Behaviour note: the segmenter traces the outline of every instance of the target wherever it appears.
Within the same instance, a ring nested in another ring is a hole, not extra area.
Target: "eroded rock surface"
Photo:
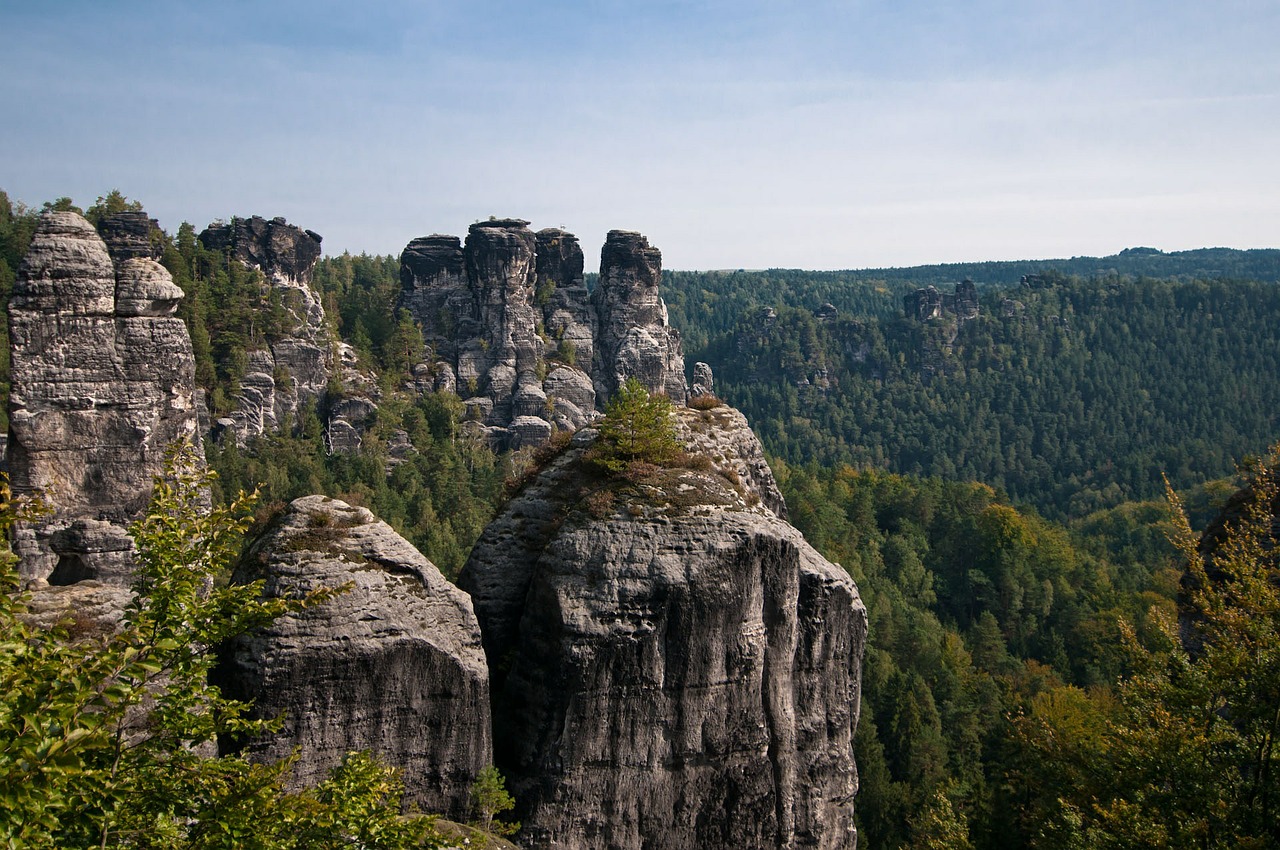
[[[278,217],[270,220],[255,216],[208,227],[198,237],[206,249],[225,252],[230,259],[262,272],[266,286],[270,287],[288,314],[285,332],[262,348],[248,352],[248,367],[242,380],[235,410],[219,424],[220,439],[232,438],[242,445],[255,436],[294,428],[301,405],[309,400],[321,406],[326,400],[331,378],[336,377],[352,394],[372,402],[372,382],[363,377],[329,329],[321,299],[311,286],[314,267],[321,254],[321,237],[312,231],[299,228]],[[359,423],[342,420],[335,429],[346,436],[355,435],[352,445],[359,447]]]
[[[615,230],[609,232],[602,250],[599,282],[592,295],[598,318],[598,359],[594,373],[598,395],[607,398],[630,377],[635,377],[652,393],[664,393],[677,404],[684,404],[687,394],[679,333],[669,325],[666,307],[660,296],[661,253],[639,233]]]
[[[668,326],[666,309],[659,296],[660,255],[640,234],[612,231],[602,255],[602,276],[593,294],[584,283],[584,257],[576,236],[559,228],[547,228],[534,233],[522,219],[497,219],[472,224],[465,243],[452,236],[435,235],[412,240],[401,255],[401,305],[414,316],[435,359],[414,369],[414,385],[420,389],[451,390],[464,399],[473,431],[484,435],[497,448],[514,448],[546,442],[555,430],[572,431],[596,419],[608,396],[628,377],[638,377],[652,392],[663,392],[682,404],[687,396],[678,332]]]
[[[845,571],[821,558],[796,531],[767,507],[761,490],[776,495],[776,485],[743,476],[763,476],[738,445],[745,423],[735,411],[680,411],[683,441],[713,462],[682,469],[656,471],[634,484],[599,478],[581,460],[595,433],[586,429],[521,491],[482,535],[459,579],[474,601],[492,671],[496,762],[514,790],[527,846],[563,848],[629,847],[696,848],[846,848],[854,845],[853,800],[857,785],[853,748],[867,620],[858,591]]]
[[[488,677],[478,626],[468,596],[446,581],[435,566],[371,512],[320,495],[298,499],[250,549],[234,581],[264,580],[267,596],[297,596],[319,588],[352,585],[350,590],[316,607],[283,617],[258,633],[238,639],[224,654],[217,678],[230,695],[254,700],[256,716],[285,715],[283,731],[248,745],[252,755],[269,760],[287,757],[296,746],[302,748],[294,779],[299,786],[320,781],[347,751],[367,749],[402,772],[408,799],[431,811],[467,818],[469,786],[480,769],[491,762]]]
[[[144,511],[167,450],[181,440],[199,441],[193,352],[187,330],[175,313],[182,294],[165,269],[152,259],[134,256],[114,265],[103,240],[85,218],[73,212],[49,212],[42,216],[20,271],[9,306],[12,363],[9,458],[12,483],[17,494],[41,490],[54,512],[38,523],[20,528],[14,544],[24,579],[64,583],[92,579],[127,585],[133,553],[124,527]]]

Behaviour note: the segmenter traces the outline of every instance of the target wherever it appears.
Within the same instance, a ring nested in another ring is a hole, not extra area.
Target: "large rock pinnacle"
[[[415,369],[420,389],[445,389],[457,392],[468,408],[468,429],[483,432],[495,446],[512,448],[545,443],[554,431],[572,431],[595,419],[613,391],[630,376],[683,404],[687,393],[678,333],[667,324],[666,309],[659,295],[660,255],[640,234],[613,231],[603,253],[608,270],[593,295],[584,284],[584,255],[575,235],[553,227],[533,233],[522,219],[496,219],[472,224],[464,246],[456,237],[436,235],[411,240],[401,255],[401,305],[415,317],[436,359]]]
[[[601,255],[600,279],[592,297],[598,316],[598,359],[595,371],[597,390],[606,399],[630,377],[636,378],[651,392],[664,393],[678,404],[684,404],[687,395],[679,333],[668,324],[666,307],[660,296],[661,254],[639,233],[615,230],[608,233]]]
[[[15,492],[43,492],[53,511],[38,523],[20,529],[15,542],[23,578],[65,584],[91,578],[127,585],[132,562],[132,545],[124,527],[144,510],[167,449],[180,440],[199,442],[192,347],[184,323],[174,315],[183,293],[155,260],[139,256],[114,264],[102,239],[84,218],[73,212],[44,213],[22,265],[9,307],[12,366],[9,461]]]
[[[684,445],[710,461],[641,475],[637,482],[603,479],[582,461],[593,432],[581,431],[569,449],[542,470],[483,533],[458,582],[473,598],[492,672],[495,760],[513,787],[528,846],[559,848],[846,848],[854,846],[853,801],[858,782],[852,753],[868,619],[849,574],[821,557],[768,506],[778,495],[744,419],[729,408],[700,411],[678,410]]]

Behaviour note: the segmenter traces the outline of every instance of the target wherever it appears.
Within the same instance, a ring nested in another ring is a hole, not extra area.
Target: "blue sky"
[[[137,2],[0,0],[5,66],[0,76],[0,187],[30,205],[67,194],[84,206],[114,187],[141,201],[166,229],[240,215],[281,216],[324,235],[326,252],[397,253],[414,235],[460,233],[480,217],[515,216],[577,232],[593,267],[608,228],[638,229],[662,250],[667,268],[839,268],[1107,254],[1138,244],[1172,250],[1206,246],[1280,246],[1280,4],[1273,0],[874,2],[638,2],[293,2]]]

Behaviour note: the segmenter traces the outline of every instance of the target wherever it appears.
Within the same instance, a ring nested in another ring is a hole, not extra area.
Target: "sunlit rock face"
[[[297,499],[252,547],[232,580],[244,582],[263,580],[268,597],[295,597],[320,588],[350,588],[330,601],[283,617],[255,633],[238,638],[225,651],[216,677],[228,695],[253,701],[256,717],[284,717],[283,730],[248,743],[251,757],[272,761],[301,750],[293,775],[296,786],[314,785],[353,750],[368,750],[401,772],[409,799],[427,811],[443,812],[462,821],[469,817],[469,787],[482,767],[491,763],[488,676],[477,622],[468,596],[444,579],[436,567],[389,527],[366,510],[321,495]]]
[[[601,254],[600,281],[592,295],[598,319],[597,341],[599,349],[598,366],[594,373],[598,394],[608,398],[627,378],[636,377],[650,392],[663,393],[679,404],[684,404],[687,394],[679,332],[669,326],[666,307],[660,296],[661,254],[639,233],[616,230],[609,232]]]
[[[823,559],[768,505],[781,502],[767,466],[757,465],[758,443],[736,410],[678,411],[680,440],[710,463],[656,472],[634,487],[600,499],[605,486],[582,462],[595,433],[586,429],[515,496],[482,535],[458,581],[472,595],[491,669],[495,759],[515,792],[527,846],[563,848],[632,847],[693,848],[854,847],[853,800],[858,785],[853,750],[867,622],[865,609],[847,572]]]
[[[147,256],[124,254],[114,263],[102,238],[84,218],[73,212],[47,212],[41,217],[10,300],[11,371],[9,464],[13,489],[19,493],[42,492],[53,512],[36,523],[21,526],[14,542],[23,578],[65,585],[87,579],[127,585],[132,567],[132,544],[124,527],[143,512],[168,448],[184,439],[199,444],[194,358],[185,324],[174,315],[183,294],[163,267]]]
[[[596,419],[611,393],[629,377],[637,377],[651,392],[662,392],[681,404],[687,396],[679,336],[667,323],[667,311],[657,291],[661,275],[661,256],[640,234],[612,231],[602,254],[602,275],[593,293],[584,285],[584,255],[575,235],[555,227],[534,232],[521,219],[494,219],[473,224],[464,243],[454,236],[434,235],[413,239],[401,253],[401,306],[409,311],[420,326],[432,359],[413,369],[419,390],[450,390],[462,397],[470,420],[466,427],[500,449],[544,444],[555,431],[572,431]]]

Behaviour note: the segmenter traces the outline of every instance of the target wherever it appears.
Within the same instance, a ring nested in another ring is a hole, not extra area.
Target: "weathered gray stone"
[[[594,413],[596,406],[596,397],[594,385],[589,375],[579,369],[565,366],[559,366],[551,371],[542,384],[547,397],[555,403],[564,402],[571,403],[578,412],[574,428],[583,426],[589,421],[588,412]]]
[[[766,507],[741,476],[741,415],[708,411],[728,426],[688,409],[680,414],[688,448],[714,452],[710,470],[664,470],[635,485],[608,484],[584,469],[580,460],[595,433],[585,429],[513,499],[482,535],[458,581],[472,595],[492,670],[496,762],[514,790],[527,846],[562,848],[844,848],[854,846],[853,801],[858,782],[852,753],[867,621],[856,587],[845,571],[821,558],[796,531]]]
[[[103,217],[98,223],[97,228],[115,264],[122,264],[127,260],[137,258],[159,260],[163,257],[164,235],[157,221],[150,218],[143,210],[126,210]]]
[[[174,315],[184,295],[180,287],[173,283],[169,272],[154,260],[143,258],[132,258],[124,261],[119,266],[115,298],[115,313],[123,317],[162,317]]]
[[[714,376],[712,368],[709,364],[699,361],[694,364],[693,371],[693,380],[690,393],[692,397],[714,395]]]
[[[660,256],[640,235],[614,231],[603,252],[608,268],[593,296],[584,284],[582,251],[575,236],[555,227],[532,233],[524,220],[502,219],[475,223],[471,228],[464,247],[456,237],[435,235],[412,240],[401,255],[401,306],[411,311],[435,355],[433,388],[455,390],[467,403],[482,397],[489,403],[468,405],[473,413],[484,409],[483,422],[492,429],[508,429],[517,417],[553,418],[557,428],[572,429],[589,422],[621,382],[634,375],[650,388],[683,403],[687,395],[678,333],[667,324],[666,309],[659,296]],[[429,385],[423,373],[411,385],[425,390]],[[525,428],[516,439],[528,439],[532,432]]]
[[[351,585],[349,590],[320,605],[284,617],[256,633],[237,639],[224,654],[217,678],[229,695],[253,700],[255,716],[285,716],[283,731],[246,745],[252,757],[275,761],[301,748],[293,779],[299,787],[316,783],[350,751],[366,749],[402,772],[410,802],[460,819],[468,816],[468,788],[480,769],[491,761],[488,675],[477,623],[468,597],[444,579],[434,565],[370,512],[320,495],[296,500],[250,549],[234,581],[264,580],[267,597],[292,597],[321,588]]]
[[[232,259],[262,272],[266,286],[271,288],[288,316],[285,333],[265,347],[249,353],[249,370],[252,374],[241,381],[241,392],[231,416],[236,422],[235,439],[242,445],[258,435],[293,428],[300,410],[307,401],[322,406],[332,377],[338,376],[345,386],[358,372],[341,357],[336,363],[332,353],[339,347],[330,330],[321,299],[311,286],[314,267],[320,256],[321,237],[312,231],[300,229],[278,217],[270,220],[255,216],[235,219],[229,224],[212,224],[198,236],[207,249],[227,252]]]
[[[527,446],[537,446],[545,444],[550,438],[553,431],[551,423],[540,417],[528,415],[520,415],[513,419],[508,429],[511,435],[511,448],[516,449]]]
[[[43,492],[54,512],[18,530],[14,544],[25,580],[47,580],[67,557],[62,574],[127,583],[126,548],[119,543],[123,528],[146,508],[155,475],[162,471],[165,452],[178,441],[199,442],[193,351],[184,323],[170,314],[181,294],[160,265],[146,259],[130,259],[116,269],[100,236],[84,218],[68,211],[43,214],[22,265],[9,306],[12,363],[9,462],[16,493]],[[84,521],[112,523],[121,534],[88,533]],[[81,533],[66,532],[80,522]]]
[[[669,325],[666,307],[660,296],[661,254],[639,233],[615,230],[608,233],[601,255],[600,277],[592,296],[597,316],[597,361],[593,370],[598,398],[607,399],[629,378],[635,377],[652,393],[665,394],[677,404],[683,404],[688,396],[679,333]]]

